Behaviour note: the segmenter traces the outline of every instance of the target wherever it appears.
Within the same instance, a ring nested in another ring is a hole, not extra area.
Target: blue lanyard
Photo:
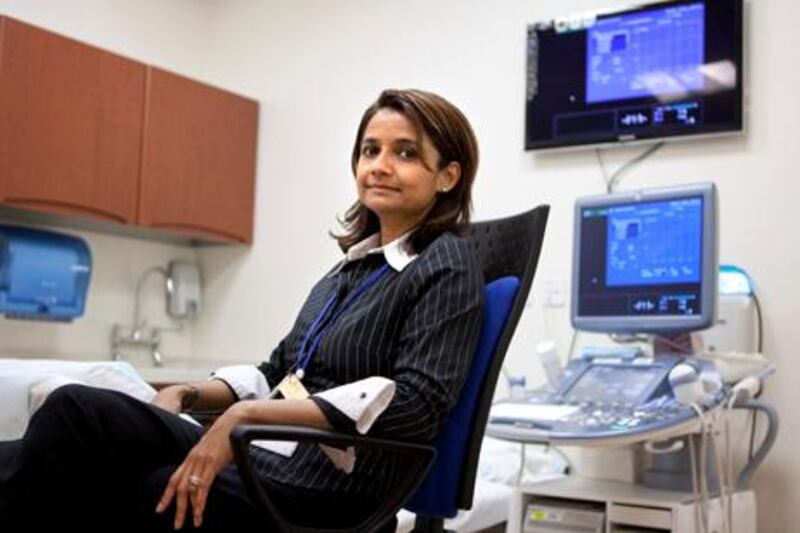
[[[390,265],[384,264],[381,268],[369,275],[357,288],[350,292],[340,306],[334,312],[327,324],[318,331],[320,325],[337,300],[337,294],[331,295],[309,329],[302,344],[298,361],[296,374],[299,379],[303,378],[308,365],[315,355],[321,341],[326,332],[355,300],[377,283],[380,278],[388,271]]]

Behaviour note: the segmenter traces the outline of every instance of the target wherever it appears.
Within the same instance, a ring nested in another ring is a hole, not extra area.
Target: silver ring
[[[190,485],[194,487],[199,487],[201,484],[202,478],[201,480],[200,476],[194,475],[190,475],[189,480]]]

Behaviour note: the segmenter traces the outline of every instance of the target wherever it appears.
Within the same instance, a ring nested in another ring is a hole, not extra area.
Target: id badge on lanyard
[[[277,389],[285,399],[305,399],[310,396],[297,374],[292,372],[285,376],[283,380],[277,385]]]

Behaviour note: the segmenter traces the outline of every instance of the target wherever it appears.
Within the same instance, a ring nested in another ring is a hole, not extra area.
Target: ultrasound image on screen
[[[704,62],[704,25],[705,5],[697,3],[601,19],[587,31],[588,42],[586,60],[586,103],[638,98],[653,95],[666,95],[701,89],[704,83],[701,68]]]
[[[701,312],[703,245],[703,199],[696,196],[661,201],[639,202],[584,208],[580,219],[581,229],[578,313],[582,316],[633,316],[656,315],[666,316],[695,315]]]
[[[606,12],[592,16],[558,18],[529,25],[527,38],[525,133],[526,149],[542,149],[644,139],[666,138],[743,131],[743,0],[671,0]]]
[[[650,285],[700,282],[701,277],[702,211],[702,200],[697,198],[680,201],[659,202],[647,204],[624,206],[609,209],[607,225],[607,256],[606,285],[610,287],[632,285]]]

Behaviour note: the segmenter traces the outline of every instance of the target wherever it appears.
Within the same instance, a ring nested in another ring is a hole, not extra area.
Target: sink
[[[153,385],[166,385],[180,382],[195,381],[201,381],[207,379],[218,366],[174,366],[166,365],[161,367],[137,367],[137,370],[144,380]]]

